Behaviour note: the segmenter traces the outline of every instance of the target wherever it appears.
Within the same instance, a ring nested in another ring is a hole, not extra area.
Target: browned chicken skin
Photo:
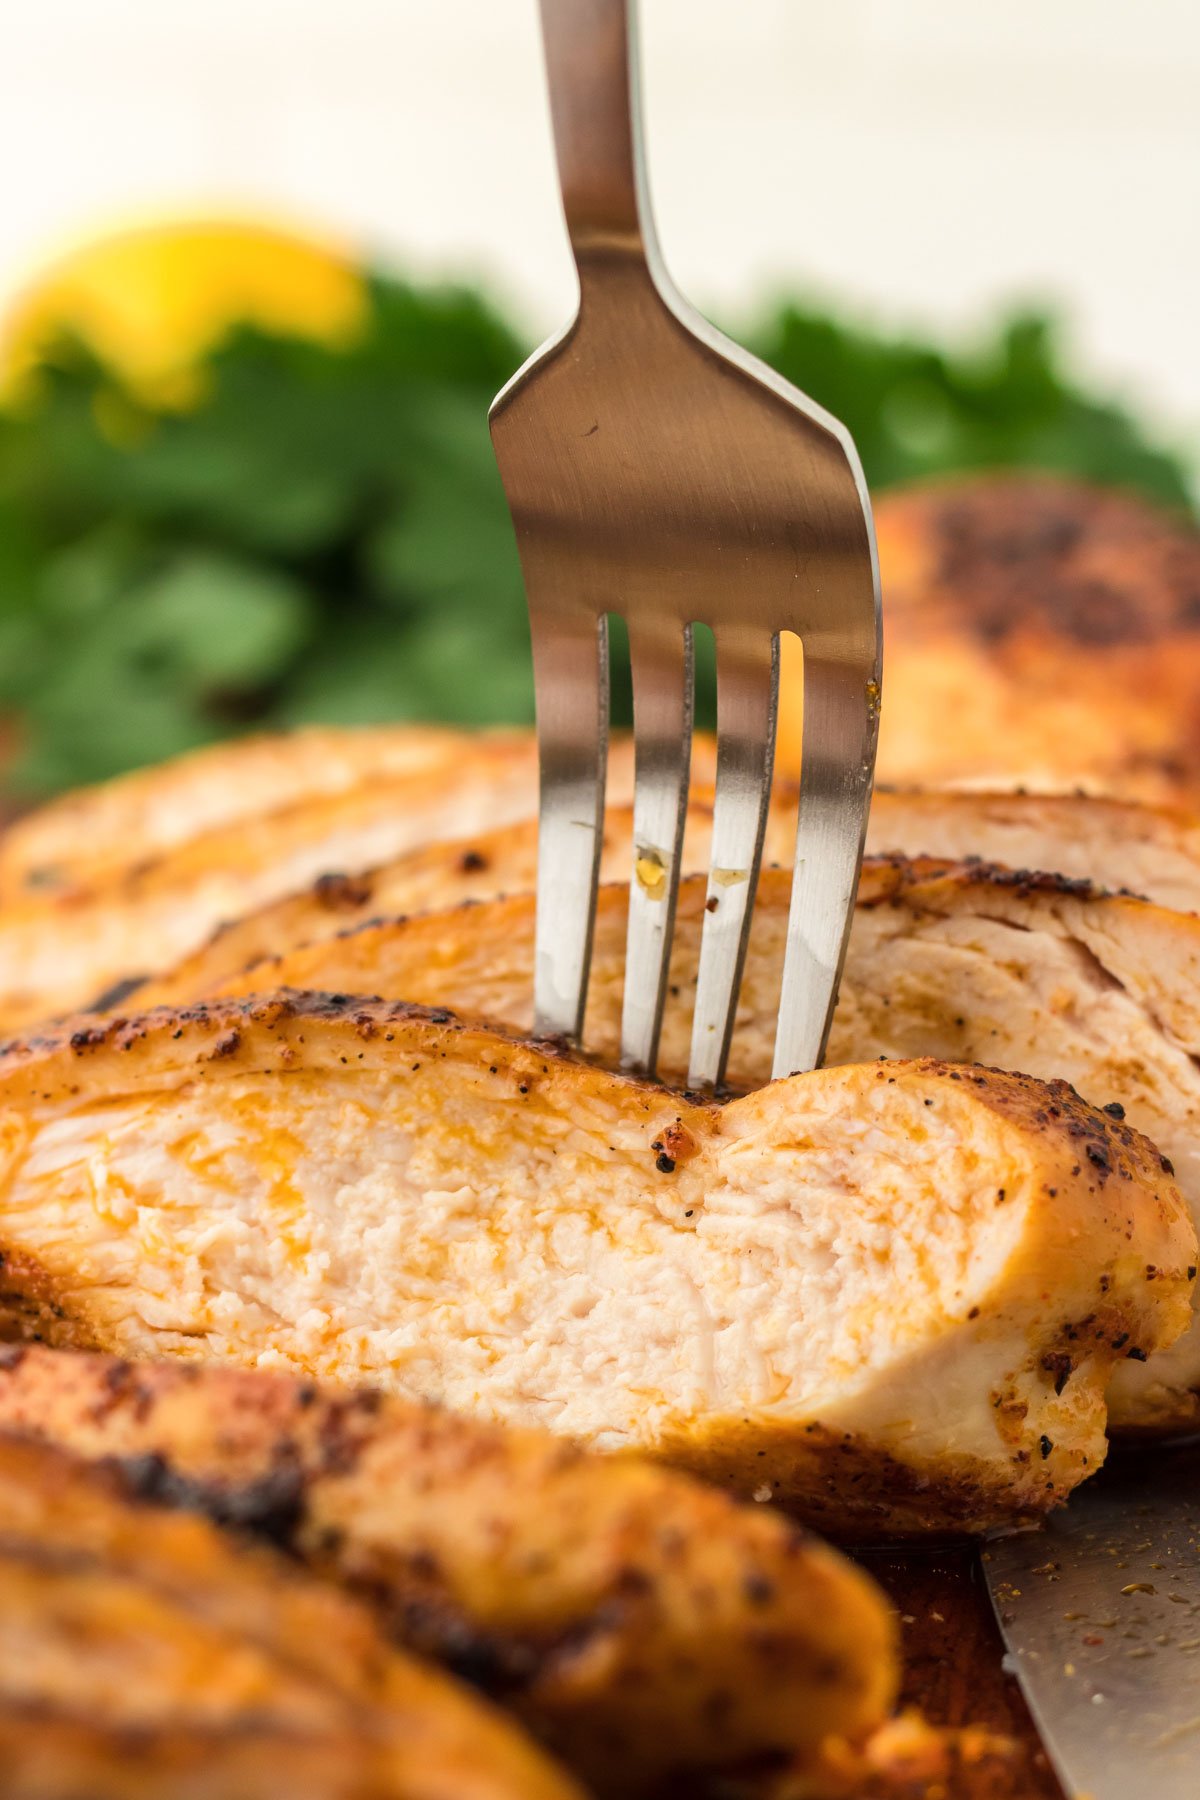
[[[878,768],[880,780],[909,784],[1028,782],[1052,790],[1077,786],[1130,798],[1195,803],[1200,795],[1200,536],[1193,523],[1137,498],[1046,475],[998,474],[942,480],[884,495],[875,510],[887,632],[887,661]]]
[[[685,1477],[628,1459],[592,1457],[548,1435],[502,1429],[375,1393],[317,1389],[290,1376],[193,1364],[132,1364],[31,1347],[0,1352],[0,1430],[29,1433],[91,1459],[116,1459],[129,1485],[153,1498],[192,1506],[284,1545],[317,1572],[334,1576],[364,1594],[403,1643],[450,1666],[507,1704],[593,1785],[616,1795],[650,1788],[668,1775],[810,1763],[829,1736],[857,1746],[881,1723],[896,1693],[895,1629],[883,1601],[863,1575],[769,1508],[741,1506]]]
[[[205,1520],[132,1502],[119,1480],[44,1446],[3,1437],[0,1441],[0,1749],[5,1800],[231,1800],[267,1800],[284,1792],[310,1800],[582,1800],[581,1791],[506,1720],[446,1678],[389,1646],[364,1608],[271,1553],[234,1544]]]

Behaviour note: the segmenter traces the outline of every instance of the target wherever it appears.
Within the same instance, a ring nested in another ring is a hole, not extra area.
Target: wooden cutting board
[[[1062,1790],[1047,1761],[1015,1680],[1002,1669],[1003,1648],[980,1569],[978,1551],[968,1546],[914,1550],[882,1549],[860,1552],[857,1558],[883,1586],[901,1616],[905,1659],[904,1703],[921,1707],[932,1723],[952,1726],[979,1725],[1015,1741],[1017,1754],[1005,1765],[961,1776],[951,1788],[930,1789],[926,1800],[1064,1800]]]

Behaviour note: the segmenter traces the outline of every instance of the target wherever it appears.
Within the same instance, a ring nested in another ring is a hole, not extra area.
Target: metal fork
[[[494,401],[492,437],[517,536],[531,619],[540,764],[535,1029],[579,1042],[584,1014],[602,833],[609,705],[607,615],[622,615],[629,629],[635,736],[634,839],[621,1045],[623,1066],[653,1073],[664,1004],[687,798],[693,710],[692,626],[703,621],[714,633],[717,667],[717,767],[711,856],[690,1055],[689,1086],[711,1090],[723,1080],[745,956],[772,780],[781,630],[803,640],[801,802],[774,1074],[815,1068],[823,1051],[845,948],[872,787],[879,703],[881,636],[874,536],[864,478],[850,437],[840,423],[706,323],[674,289],[656,246],[642,158],[632,0],[540,0],[561,194],[579,279],[579,311],[566,329],[536,352]]]

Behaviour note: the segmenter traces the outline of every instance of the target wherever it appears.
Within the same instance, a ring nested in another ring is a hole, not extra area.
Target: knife
[[[1108,1466],[1040,1531],[993,1542],[983,1553],[983,1570],[1011,1663],[1045,1750],[1070,1800],[1196,1800],[1200,1794],[1200,1446],[1165,1452],[1147,1448],[1112,1453]]]

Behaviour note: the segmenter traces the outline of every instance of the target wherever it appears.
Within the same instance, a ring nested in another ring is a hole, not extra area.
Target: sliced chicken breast
[[[284,1792],[316,1800],[582,1800],[582,1792],[506,1719],[438,1673],[389,1646],[366,1609],[270,1552],[231,1543],[207,1520],[135,1503],[117,1479],[40,1444],[0,1439],[0,1743],[4,1795],[22,1800],[150,1800],[270,1800]]]
[[[1115,889],[1126,888],[1180,911],[1200,908],[1200,827],[1185,812],[1076,795],[972,794],[914,790],[875,792],[866,842],[870,853],[992,862],[1020,871],[1047,869]],[[422,845],[369,870],[323,874],[314,883],[223,925],[205,944],[173,968],[134,987],[139,1006],[176,1003],[216,992],[244,970],[294,947],[338,935],[365,922],[532,890],[536,877],[537,821],[529,819],[463,838]],[[628,880],[632,853],[632,807],[608,809],[601,858],[601,881]],[[796,825],[795,794],[781,787],[767,817],[764,864],[791,866]],[[707,869],[712,814],[710,797],[701,795],[690,802],[682,863],[687,871]]]
[[[785,1080],[725,1106],[700,1104],[529,1043],[402,1004],[281,996],[116,1021],[0,1052],[0,1227],[9,1331],[63,1345],[271,1366],[433,1398],[476,1416],[550,1428],[606,1449],[638,1448],[708,1474],[741,1493],[777,1497],[841,1532],[979,1529],[1038,1515],[1096,1467],[1104,1452],[1104,1391],[1115,1364],[1165,1348],[1188,1324],[1196,1237],[1159,1153],[1127,1125],[1083,1104],[1068,1087],[930,1062],[847,1067]]]
[[[534,753],[526,734],[482,737],[394,727],[388,735],[313,732],[213,750],[58,802],[0,839],[0,884],[7,853],[13,874],[0,915],[0,1031],[11,1034],[110,998],[119,1000],[194,953],[209,969],[162,988],[164,998],[235,972],[254,958],[381,913],[406,912],[533,885],[536,858]],[[1167,904],[1189,908],[1200,902],[1200,833],[1187,815],[1066,796],[879,794],[873,808],[869,843],[873,849],[985,858],[1018,867],[1049,868],[1142,892]],[[603,878],[627,879],[632,845],[629,745],[617,743],[611,761]],[[711,811],[703,776],[711,772],[711,746],[699,743],[684,867],[706,868]],[[795,792],[782,782],[769,816],[765,860],[790,866],[795,838]],[[223,782],[236,792],[244,781],[246,815],[214,822]],[[144,852],[173,828],[179,839],[153,855]],[[297,745],[297,773],[287,777],[287,745]],[[378,737],[379,769],[368,773],[368,749]],[[325,788],[319,785],[321,748],[330,754]],[[34,860],[57,845],[58,864]]]
[[[1042,474],[1000,472],[932,481],[883,496],[875,511],[881,573],[888,606],[887,701],[880,724],[879,779],[909,785],[968,781],[989,786],[1028,785],[1059,792],[1081,785],[1096,793],[1194,805],[1200,789],[1200,535],[1194,521],[1140,498]],[[792,729],[784,712],[782,749],[790,754]]]
[[[392,725],[360,728],[311,727],[288,733],[256,736],[213,745],[93,786],[71,791],[11,825],[0,838],[0,897],[6,903],[19,896],[92,885],[98,878],[154,860],[196,838],[314,801],[333,798],[367,782],[418,777],[434,782],[466,761],[490,756],[498,768],[512,762],[532,766],[531,734],[522,731],[476,735],[430,726]]]
[[[145,858],[137,849],[156,829],[154,815],[135,823],[126,838],[114,829],[123,795],[101,788],[78,796],[79,830],[109,819],[114,832],[94,859],[62,860],[52,881],[48,864],[0,905],[0,1033],[10,1034],[95,1003],[109,991],[125,992],[147,973],[158,973],[201,946],[221,924],[317,880],[332,870],[361,869],[422,845],[529,818],[536,811],[536,758],[531,734],[400,733],[396,768],[362,776],[346,787],[323,790],[186,835],[162,852]],[[193,776],[185,760],[126,780],[151,816],[151,801],[188,806]],[[207,781],[237,784],[240,755],[252,756],[254,745],[204,753],[198,769]],[[619,739],[610,749],[609,792],[619,807],[633,791],[630,743]],[[31,849],[20,837],[43,815],[34,815],[8,850],[16,870],[24,868]],[[698,782],[711,772],[712,746],[699,738],[694,761]],[[61,823],[34,840],[35,844],[66,836],[73,805],[64,799]],[[281,755],[276,739],[259,743],[258,753]]]
[[[23,895],[0,906],[0,1030],[7,1032],[89,1004],[108,986],[166,966],[204,941],[218,923],[317,878],[329,866],[368,864],[443,834],[457,836],[483,825],[523,818],[535,807],[534,766],[524,740],[515,751],[491,745],[468,755],[460,745],[441,767],[364,780],[346,792],[310,798],[267,815],[211,829],[148,861],[79,882],[72,875],[59,887]]]
[[[307,1565],[360,1591],[404,1644],[436,1659],[503,1700],[595,1788],[616,1795],[660,1789],[665,1780],[781,1764],[808,1768],[830,1736],[859,1746],[885,1721],[898,1681],[894,1621],[880,1593],[861,1572],[768,1507],[742,1505],[681,1475],[631,1459],[588,1455],[548,1434],[504,1429],[370,1391],[327,1390],[286,1375],[189,1363],[133,1364],[30,1346],[0,1351],[0,1430],[26,1433],[90,1459],[117,1462],[129,1484],[150,1497],[194,1507],[284,1545]]]
[[[536,879],[537,820],[533,818],[454,840],[428,843],[357,874],[325,874],[307,887],[254,910],[220,928],[206,943],[161,976],[139,983],[125,999],[136,993],[138,1006],[168,1004],[215,992],[243,971],[293,947],[339,935],[361,923],[454,906],[463,902],[531,892]],[[606,818],[601,855],[601,878],[606,881],[629,880],[632,856],[632,806],[610,806]],[[704,796],[690,803],[684,846],[684,867],[706,868],[712,820],[711,800]],[[796,807],[786,801],[769,813],[765,850],[769,860],[784,860],[794,854]]]
[[[1018,871],[1045,871],[1088,880],[1100,887],[1133,892],[1166,907],[1184,911],[1200,911],[1200,823],[1192,813],[1180,809],[1086,795],[876,789],[866,835],[868,852],[990,862]]]
[[[827,1060],[833,1064],[925,1055],[990,1064],[1069,1081],[1098,1106],[1117,1102],[1172,1161],[1196,1220],[1200,1212],[1200,919],[1057,877],[1023,875],[988,867],[878,858],[865,864]],[[268,959],[217,986],[225,995],[295,987],[438,1001],[520,1032],[530,1026],[534,915],[533,897],[523,894],[446,912],[369,924]],[[770,1079],[791,875],[768,869],[762,876],[729,1072],[731,1087],[747,1092]],[[1114,1424],[1172,1430],[1200,1419],[1200,1324],[1157,1365],[1122,1372],[1112,1395]],[[600,892],[585,1040],[590,1053],[611,1067],[618,1061],[627,889],[612,885]],[[664,1079],[684,1084],[705,888],[703,877],[683,881],[659,1067]]]

